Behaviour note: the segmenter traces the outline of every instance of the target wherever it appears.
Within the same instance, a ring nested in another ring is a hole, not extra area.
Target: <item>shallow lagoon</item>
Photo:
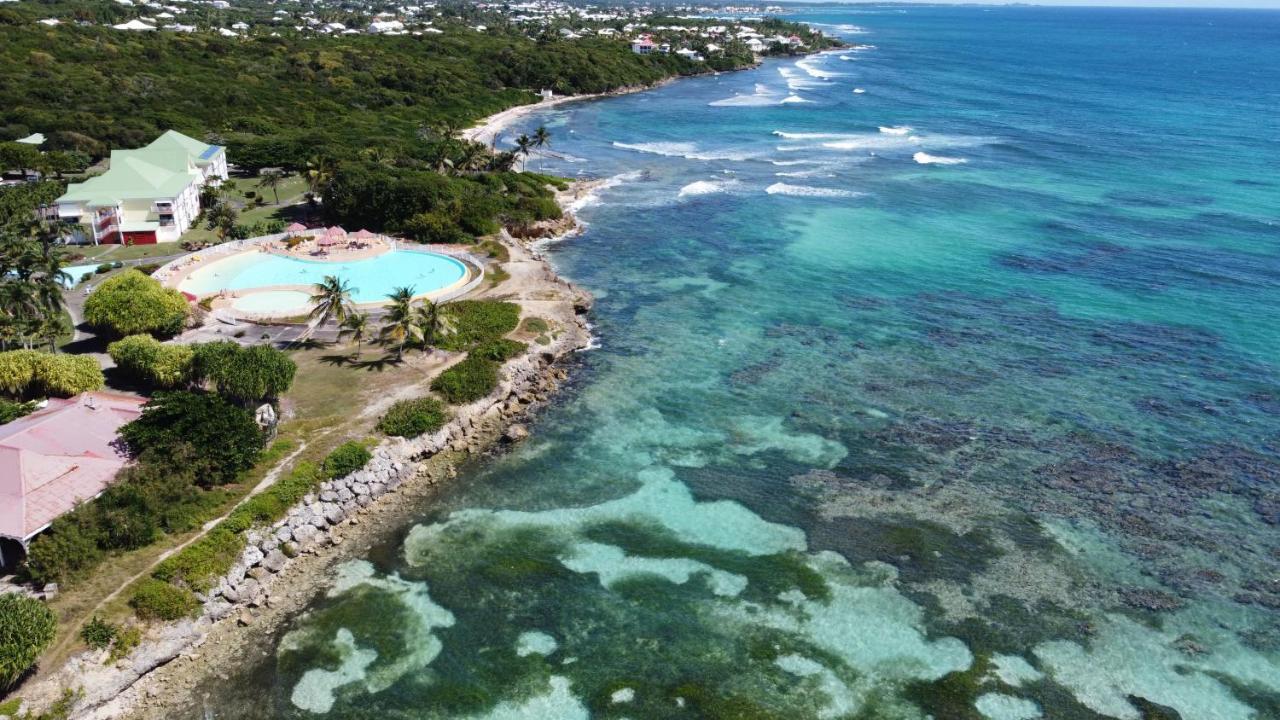
[[[600,349],[584,354],[575,382],[513,453],[478,462],[410,527],[393,530],[377,553],[340,570],[329,590],[262,662],[207,688],[213,717],[572,718],[1162,718],[1246,720],[1280,717],[1280,516],[1280,386],[1274,349],[1280,346],[1280,262],[1272,167],[1280,154],[1257,98],[1278,92],[1274,14],[1029,9],[840,8],[811,17],[876,48],[673,84],[655,92],[558,110],[544,118],[564,159],[547,159],[547,171],[614,178],[582,211],[590,231],[550,251],[563,272],[595,292]],[[919,162],[917,152],[966,163]]]

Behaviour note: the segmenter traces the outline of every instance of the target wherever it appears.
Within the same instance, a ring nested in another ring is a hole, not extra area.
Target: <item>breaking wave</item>
[[[844,198],[854,198],[864,196],[865,193],[847,190],[788,184],[779,182],[766,187],[765,192],[772,195],[783,195],[809,197]]]
[[[756,84],[754,93],[749,95],[739,94],[724,99],[708,102],[708,106],[723,107],[753,107],[773,105],[779,103],[779,94],[762,84]]]
[[[908,126],[900,126],[892,127],[880,126],[878,131],[885,134],[902,136],[907,135],[911,132],[912,128]]]
[[[670,157],[679,157],[695,160],[719,160],[740,161],[750,159],[752,155],[745,153],[701,151],[695,143],[687,142],[622,143],[616,141],[611,144],[617,148]]]
[[[966,163],[968,161],[963,158],[956,158],[936,156],[923,152],[918,152],[913,155],[914,161],[920,164],[954,165]]]
[[[678,194],[679,197],[699,196],[718,193],[727,191],[730,187],[739,183],[735,180],[723,181],[704,181],[696,181],[681,188]]]

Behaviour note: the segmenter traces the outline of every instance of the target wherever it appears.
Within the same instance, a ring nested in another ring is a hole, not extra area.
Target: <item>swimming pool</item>
[[[345,281],[352,287],[351,300],[357,303],[383,302],[396,287],[411,287],[415,295],[426,294],[452,285],[466,277],[466,267],[456,259],[436,253],[394,250],[372,258],[345,262],[312,261],[258,252],[247,252],[212,262],[196,269],[178,284],[178,289],[198,296],[216,293],[223,290],[240,291],[276,286],[309,286],[322,281],[325,276],[333,275]]]
[[[268,314],[291,313],[303,314],[311,310],[309,293],[293,290],[265,290],[267,291],[254,292],[234,300],[231,306],[236,310],[249,313]]]

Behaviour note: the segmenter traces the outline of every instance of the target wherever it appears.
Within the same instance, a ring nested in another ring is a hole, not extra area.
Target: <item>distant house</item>
[[[37,147],[43,144],[46,140],[45,136],[41,133],[38,132],[16,140],[13,142],[35,146]]]
[[[752,38],[747,40],[745,44],[752,53],[762,53],[767,48],[761,40],[754,38]]]
[[[398,34],[403,32],[405,28],[403,22],[396,20],[387,20],[383,21],[374,21],[369,24],[367,32],[371,34]]]
[[[8,569],[20,562],[30,541],[57,518],[74,508],[77,503],[97,496],[109,486],[128,459],[117,449],[116,440],[119,428],[140,415],[144,399],[107,392],[88,392],[70,399],[51,399],[45,408],[25,417],[0,426],[0,567]]]
[[[124,23],[113,25],[113,29],[128,31],[153,31],[157,28],[138,19],[134,19]]]
[[[650,37],[643,36],[632,41],[631,45],[631,49],[633,53],[641,55],[646,55],[650,54],[654,51],[656,46]]]
[[[208,144],[170,130],[142,149],[111,151],[110,170],[84,182],[68,186],[67,192],[55,201],[60,220],[82,228],[74,236],[78,241],[111,244],[150,244],[177,240],[191,225],[200,211],[200,189],[207,184],[217,185],[228,177],[225,148]]]

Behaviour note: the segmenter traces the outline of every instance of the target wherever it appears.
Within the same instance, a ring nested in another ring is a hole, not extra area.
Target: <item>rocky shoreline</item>
[[[366,466],[342,478],[323,483],[271,526],[249,531],[239,560],[205,597],[199,617],[151,628],[141,645],[122,661],[106,666],[106,651],[86,652],[72,658],[57,672],[22,693],[28,708],[48,707],[70,688],[79,694],[70,718],[170,718],[175,710],[199,702],[193,693],[202,678],[216,677],[222,668],[255,651],[266,637],[320,592],[332,566],[367,549],[389,528],[407,523],[441,482],[456,476],[458,464],[503,442],[517,442],[529,434],[522,421],[544,405],[567,376],[573,354],[590,346],[591,335],[584,317],[591,305],[591,296],[559,277],[531,243],[572,234],[582,228],[567,204],[589,192],[599,182],[587,180],[556,194],[566,217],[541,228],[536,237],[516,239],[504,231],[500,239],[511,254],[505,266],[511,278],[477,295],[509,298],[523,306],[522,315],[549,316],[559,330],[546,345],[535,345],[503,366],[499,389],[482,400],[455,409],[450,421],[436,433],[412,439],[392,438],[381,441]]]

